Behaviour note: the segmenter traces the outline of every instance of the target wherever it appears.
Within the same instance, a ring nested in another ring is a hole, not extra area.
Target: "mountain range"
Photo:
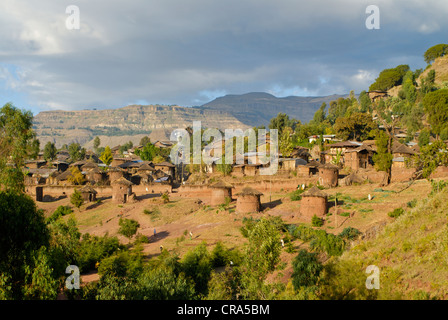
[[[201,121],[202,127],[207,128],[230,129],[245,128],[263,125],[268,126],[270,119],[276,116],[280,112],[285,113],[291,117],[305,122],[309,121],[323,102],[327,103],[345,96],[337,95],[318,97],[302,97],[294,96],[279,98],[267,93],[259,92],[254,92],[240,95],[225,95],[201,106],[193,107],[150,105],[130,105],[122,108],[101,110],[64,111],[60,110],[39,112],[34,118],[33,126],[42,147],[49,141],[54,142],[58,148],[65,144],[76,142],[87,148],[92,148],[94,137],[99,136],[102,142],[102,146],[108,145],[113,146],[131,141],[137,145],[143,136],[149,136],[152,141],[161,140],[168,140],[173,129],[191,127],[194,121]]]

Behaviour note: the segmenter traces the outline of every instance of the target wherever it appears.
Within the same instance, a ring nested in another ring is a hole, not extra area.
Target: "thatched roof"
[[[87,163],[81,166],[81,168],[83,171],[86,170],[96,168],[98,168],[98,165],[95,163],[91,162],[87,162]]]
[[[56,180],[60,181],[64,181],[68,179],[69,176],[72,176],[72,174],[70,170],[67,170],[63,172],[56,177]]]
[[[89,185],[85,185],[85,186],[78,190],[81,193],[90,193],[97,194],[97,191],[94,189]]]
[[[407,154],[411,154],[412,156],[416,152],[406,146],[400,143],[397,143],[397,141],[394,141],[392,145],[392,153],[398,153]]]
[[[312,188],[302,194],[302,197],[316,197],[327,198],[327,194],[325,193],[315,186],[312,187]]]
[[[330,163],[326,163],[326,164],[320,166],[319,168],[328,169],[335,170],[339,170],[338,166],[335,165]]]
[[[120,184],[125,186],[129,186],[133,185],[133,183],[123,177],[118,178],[120,179],[115,180],[112,182],[110,183],[113,185]]]
[[[173,168],[176,167],[172,164],[166,161],[159,163],[152,164],[155,166],[160,166],[173,167]]]
[[[323,165],[321,163],[314,160],[311,161],[307,164],[305,165],[308,167],[319,167]]]
[[[145,163],[139,166],[137,170],[140,171],[155,171],[155,168],[148,164],[149,163]]]
[[[257,190],[250,187],[244,187],[241,192],[236,195],[251,195],[258,196],[263,195],[263,193]]]
[[[330,144],[329,143],[328,148],[355,148],[360,146],[361,144],[362,143],[358,143],[350,141],[343,141],[338,143]]]
[[[219,181],[219,182],[209,185],[210,188],[221,188],[230,189],[235,187],[233,185],[223,181]]]
[[[363,144],[363,145],[360,146],[354,149],[351,149],[344,152],[348,153],[353,152],[359,152],[357,153],[365,151],[370,152],[374,152],[373,148],[371,146]]]

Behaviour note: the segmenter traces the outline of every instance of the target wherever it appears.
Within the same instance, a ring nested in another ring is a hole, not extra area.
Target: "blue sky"
[[[127,2],[115,0],[39,1],[26,1],[2,0],[0,4],[0,105],[11,101],[18,107],[38,112],[57,109],[70,110],[116,108],[131,104],[175,104],[185,106],[201,105],[221,95],[263,91],[279,96],[297,95],[314,96],[337,94],[347,94],[351,89],[357,93],[368,88],[382,69],[408,63],[412,69],[424,68],[423,54],[427,48],[439,43],[447,43],[448,27],[448,2],[444,0],[382,0],[378,1],[356,0],[317,0],[312,2],[297,0],[132,0]],[[366,9],[370,5],[376,5],[380,11],[380,30],[370,30],[365,27]],[[79,7],[80,30],[68,30],[66,8],[75,3]]]

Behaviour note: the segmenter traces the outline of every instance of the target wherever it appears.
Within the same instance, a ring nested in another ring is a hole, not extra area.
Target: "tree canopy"
[[[424,60],[429,64],[431,64],[434,60],[447,54],[448,52],[448,44],[438,44],[428,49],[427,50],[424,54]]]
[[[378,77],[373,84],[369,87],[369,91],[379,90],[382,91],[387,91],[393,87],[401,84],[403,79],[406,74],[410,69],[408,65],[399,65],[399,66],[381,71]]]

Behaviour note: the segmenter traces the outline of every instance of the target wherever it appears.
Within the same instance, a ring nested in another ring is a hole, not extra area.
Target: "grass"
[[[447,215],[444,208],[448,205],[448,190],[444,190],[425,201],[416,202],[414,207],[401,214],[380,233],[376,239],[362,242],[341,257],[342,261],[355,260],[364,261],[365,265],[372,264],[378,266],[381,271],[381,286],[382,290],[378,292],[380,298],[388,298],[402,293],[403,299],[428,298],[427,292],[431,292],[431,298],[448,299],[448,288],[447,284],[448,274],[448,236]]]

